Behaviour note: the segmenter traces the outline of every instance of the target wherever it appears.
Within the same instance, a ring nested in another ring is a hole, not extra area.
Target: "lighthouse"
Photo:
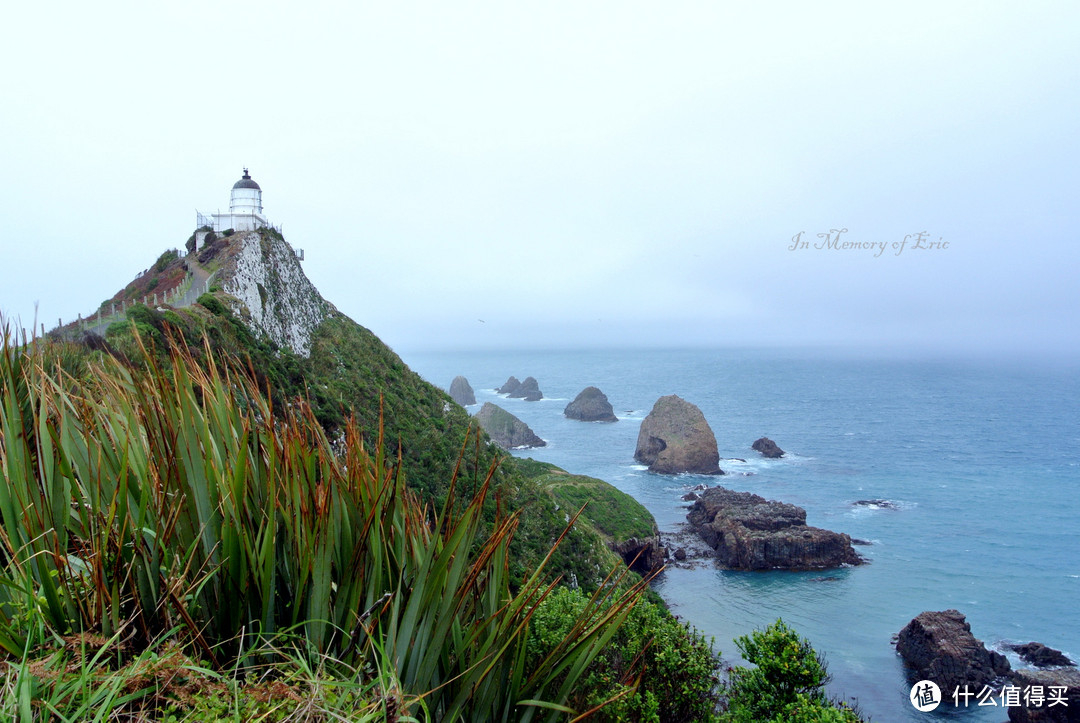
[[[197,211],[196,228],[196,248],[200,248],[207,232],[212,231],[219,234],[228,231],[249,231],[271,226],[267,219],[263,214],[262,191],[260,186],[251,176],[245,166],[242,178],[233,184],[230,196],[229,213],[215,213],[208,216]]]
[[[250,216],[253,220],[257,216],[262,220],[262,225],[266,225],[265,219],[261,219],[263,210],[262,203],[261,187],[250,176],[247,168],[244,168],[243,177],[233,185],[230,198],[230,215]],[[249,230],[257,227],[252,225],[247,228],[242,229],[234,224],[233,228],[237,230]]]

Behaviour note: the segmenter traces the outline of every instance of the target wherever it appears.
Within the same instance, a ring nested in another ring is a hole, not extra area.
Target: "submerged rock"
[[[768,500],[748,492],[737,492],[720,486],[704,491],[691,507],[687,518],[690,525],[715,551],[720,564],[730,569],[745,570],[791,569],[798,570],[831,568],[843,565],[857,565],[865,562],[854,550],[848,535],[805,525],[805,509],[790,504]]]
[[[1005,645],[1008,649],[1018,653],[1022,660],[1032,665],[1040,668],[1053,667],[1075,667],[1076,664],[1060,651],[1037,642],[1030,642],[1025,644],[1019,644]]]
[[[697,474],[723,474],[719,467],[719,456],[715,436],[699,408],[674,394],[659,398],[652,409],[642,422],[634,455],[635,460],[647,465],[651,471],[664,474],[692,473]]]
[[[536,378],[529,376],[514,389],[506,394],[510,398],[522,398],[526,401],[538,401],[544,397],[540,390]],[[511,380],[515,379],[511,376]]]
[[[449,394],[453,400],[462,406],[469,406],[477,403],[473,389],[465,377],[458,375],[452,381],[449,390]]]
[[[579,393],[575,399],[567,405],[564,411],[564,415],[569,418],[589,422],[614,422],[618,420],[613,412],[613,408],[605,394],[597,387],[589,386]]]
[[[957,687],[966,685],[976,693],[999,677],[1009,673],[1011,667],[1007,659],[999,653],[987,650],[983,643],[974,637],[964,615],[954,609],[942,611],[926,611],[921,613],[899,632],[896,648],[910,670],[913,680],[931,680],[941,688],[943,697],[947,699]]]
[[[879,509],[898,510],[900,506],[890,500],[880,499],[867,499],[865,500],[858,500],[852,503],[852,506],[859,507],[864,507],[870,509]]]
[[[784,451],[773,441],[765,436],[752,443],[752,449],[756,450],[763,456],[767,458],[779,458],[784,455]]]
[[[486,402],[476,415],[476,420],[498,445],[506,449],[529,447],[541,447],[546,446],[546,442],[537,436],[525,423],[509,412],[490,402]]]

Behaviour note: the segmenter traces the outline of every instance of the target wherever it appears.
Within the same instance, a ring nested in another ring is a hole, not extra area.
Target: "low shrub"
[[[727,689],[728,709],[724,720],[733,723],[859,723],[859,714],[844,703],[834,703],[827,698],[824,688],[829,679],[824,659],[814,650],[809,641],[779,619],[766,628],[741,637],[735,641],[744,659],[756,666],[751,668],[739,666],[732,669]]]
[[[660,605],[642,599],[633,609],[625,623],[587,670],[576,690],[574,702],[578,709],[589,709],[614,698],[595,718],[599,721],[646,723],[685,723],[717,720],[720,688],[718,651],[698,633],[676,619]],[[532,620],[529,652],[531,661],[543,657],[567,635],[574,619],[590,600],[581,590],[562,587],[552,593],[538,609]],[[645,672],[639,678],[638,667]]]

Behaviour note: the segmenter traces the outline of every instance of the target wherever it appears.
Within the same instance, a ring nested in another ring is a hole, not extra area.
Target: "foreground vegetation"
[[[0,489],[0,648],[19,663],[8,668],[6,705],[24,719],[104,717],[122,712],[139,716],[196,715],[211,692],[225,696],[230,716],[295,699],[316,719],[345,704],[349,719],[407,716],[434,720],[565,720],[590,708],[636,696],[646,647],[654,641],[648,625],[637,633],[648,640],[610,646],[641,599],[645,583],[617,572],[591,595],[573,591],[574,605],[550,608],[553,590],[542,563],[524,579],[511,579],[508,549],[520,515],[499,513],[491,525],[483,520],[492,474],[468,481],[451,472],[445,504],[436,511],[406,487],[399,458],[385,459],[381,437],[366,445],[354,422],[346,421],[341,453],[335,451],[309,407],[298,402],[276,410],[237,363],[199,363],[177,345],[165,365],[147,351],[134,367],[103,355],[81,379],[64,372],[64,350],[33,344],[21,350],[5,345],[0,361],[0,459],[6,484]],[[535,632],[540,620],[557,620],[561,634]],[[606,649],[604,686],[590,682]],[[475,492],[460,503],[454,490],[467,483]],[[701,644],[692,650],[708,666],[711,652]]]

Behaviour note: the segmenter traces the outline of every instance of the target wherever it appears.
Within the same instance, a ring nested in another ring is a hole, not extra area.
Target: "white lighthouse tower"
[[[253,230],[270,226],[267,218],[263,215],[262,192],[258,183],[251,178],[247,168],[244,168],[243,177],[233,185],[230,197],[229,213],[213,213],[209,217],[197,212],[197,227],[202,228],[208,227],[218,234],[228,230],[240,232]],[[196,245],[201,246],[201,238]]]
[[[266,222],[261,217],[263,211],[262,204],[261,187],[250,176],[247,168],[244,168],[243,177],[233,185],[230,200],[230,215],[250,217],[253,222],[257,216],[262,222],[260,225],[266,226]],[[233,228],[237,230],[251,230],[257,227],[253,224],[245,227],[234,225]]]

